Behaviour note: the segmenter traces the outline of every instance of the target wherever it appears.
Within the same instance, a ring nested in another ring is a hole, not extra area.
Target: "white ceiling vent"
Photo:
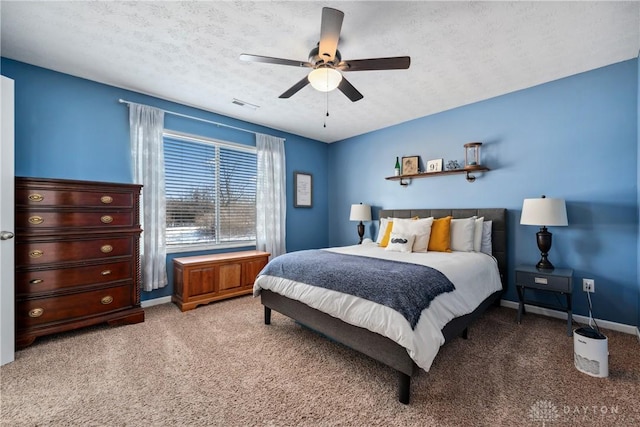
[[[242,107],[245,107],[254,110],[256,110],[261,107],[260,106],[253,104],[234,98],[232,102],[232,103]]]

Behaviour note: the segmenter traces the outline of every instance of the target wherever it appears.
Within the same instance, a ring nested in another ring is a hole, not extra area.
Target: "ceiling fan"
[[[408,69],[410,65],[410,56],[353,60],[342,60],[340,52],[337,48],[344,14],[343,12],[332,8],[323,7],[320,40],[317,46],[310,51],[309,58],[307,62],[272,57],[244,54],[240,54],[240,60],[251,62],[257,62],[310,68],[314,69],[305,77],[279,96],[279,98],[289,98],[310,83],[316,89],[323,92],[327,92],[337,88],[354,103],[364,97],[357,89],[342,76],[342,72],[377,70]]]

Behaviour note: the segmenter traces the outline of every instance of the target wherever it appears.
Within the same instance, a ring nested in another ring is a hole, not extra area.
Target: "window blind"
[[[257,162],[255,149],[240,148],[204,139],[200,141],[192,137],[183,139],[165,136],[164,140],[165,158],[165,170],[167,237],[168,247],[214,245],[255,240],[256,218],[256,184]]]

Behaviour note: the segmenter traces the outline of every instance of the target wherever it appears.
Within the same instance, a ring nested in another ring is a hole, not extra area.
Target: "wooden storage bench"
[[[190,310],[200,305],[219,300],[252,293],[254,281],[257,275],[268,262],[269,253],[255,250],[176,258],[173,259],[174,275],[174,293],[171,300],[183,311]]]

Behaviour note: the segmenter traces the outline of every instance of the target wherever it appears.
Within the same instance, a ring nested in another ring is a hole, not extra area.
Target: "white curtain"
[[[272,259],[286,252],[285,242],[286,232],[286,177],[284,139],[262,134],[256,134],[257,158],[257,190],[256,203],[257,207],[256,234],[256,242],[257,250],[269,252]]]
[[[166,245],[165,230],[166,226],[165,199],[164,156],[163,145],[164,111],[144,105],[132,103],[129,105],[130,137],[132,152],[132,163],[134,183],[143,184],[141,202],[142,215],[141,215],[142,232],[141,255],[142,286],[145,291],[161,288],[167,285],[166,258]]]

